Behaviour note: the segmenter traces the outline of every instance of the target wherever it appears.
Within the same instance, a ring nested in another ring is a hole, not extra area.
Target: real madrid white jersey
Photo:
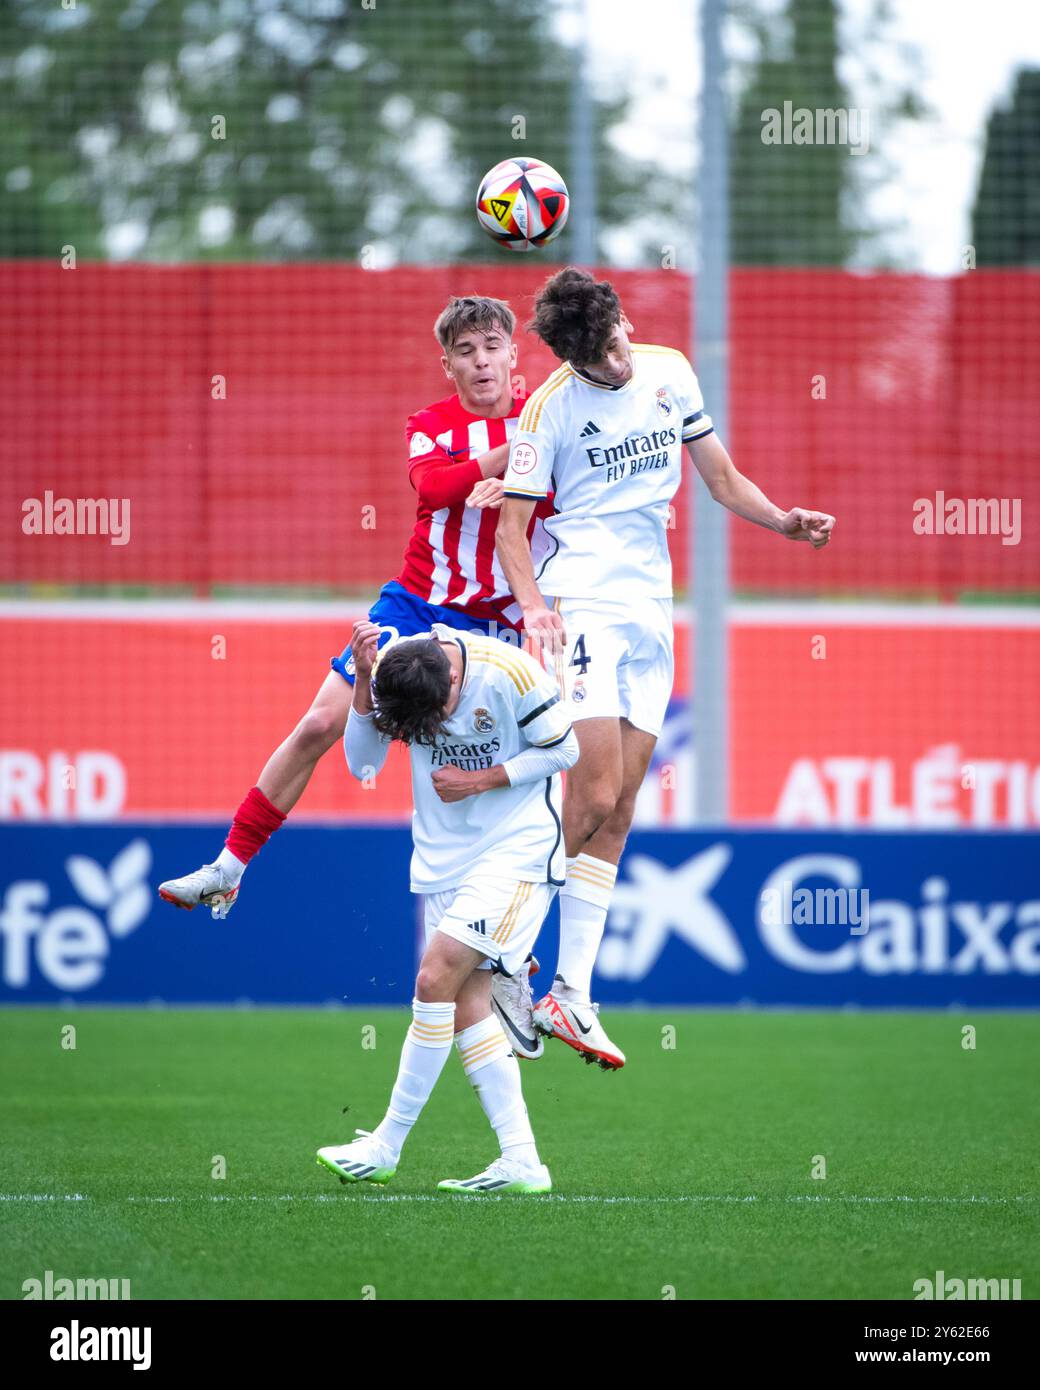
[[[619,388],[595,382],[566,362],[530,397],[521,414],[505,479],[505,495],[534,501],[555,493],[555,513],[543,523],[551,541],[545,558],[535,564],[535,577],[544,596],[614,599],[672,596],[671,566],[667,542],[670,503],[680,484],[682,445],[713,432],[697,379],[687,359],[675,349],[632,343],[635,370],[631,379]]]
[[[410,745],[414,813],[411,891],[429,894],[460,885],[475,874],[489,874],[509,880],[563,884],[566,863],[561,820],[561,780],[559,775],[495,789],[451,803],[440,801],[432,782],[432,772],[449,764],[465,770],[479,770],[507,762],[530,747],[549,748],[566,740],[571,728],[569,708],[552,676],[526,652],[504,641],[436,624],[429,634],[400,641],[457,641],[464,661],[459,703],[433,745]]]

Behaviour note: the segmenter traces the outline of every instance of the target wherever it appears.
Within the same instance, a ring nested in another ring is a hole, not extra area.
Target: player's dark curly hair
[[[380,734],[406,743],[432,744],[442,727],[444,707],[450,694],[451,663],[437,640],[402,641],[390,646],[380,659],[373,684],[374,724]]]
[[[609,340],[621,316],[620,299],[609,281],[597,282],[589,272],[573,267],[567,267],[548,279],[535,300],[534,315],[527,328],[546,343],[560,361],[569,361],[580,368],[602,359]]]

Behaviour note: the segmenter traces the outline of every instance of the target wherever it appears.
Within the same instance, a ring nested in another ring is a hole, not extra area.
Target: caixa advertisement
[[[595,996],[607,1003],[915,1007],[1036,1007],[1040,1002],[1040,839],[1030,832],[818,832],[726,829],[715,832],[653,831],[633,833],[623,861],[598,960]],[[417,907],[407,888],[410,835],[400,826],[285,827],[246,874],[239,902],[225,922],[214,922],[206,911],[180,912],[156,897],[154,884],[210,858],[223,827],[125,824],[8,826],[0,830],[0,941],[3,1003],[273,1003],[345,1006],[404,1002],[411,998],[416,952]],[[553,913],[538,946],[549,980],[557,946]]]

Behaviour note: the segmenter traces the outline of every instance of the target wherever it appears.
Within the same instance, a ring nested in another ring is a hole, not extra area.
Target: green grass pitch
[[[344,1187],[315,1163],[314,1150],[379,1122],[395,1073],[408,1010],[9,1010],[0,1015],[0,1113],[4,1115],[0,1216],[0,1297],[18,1299],[28,1278],[129,1278],[132,1298],[624,1298],[912,1298],[914,1281],[943,1269],[949,1277],[1020,1278],[1023,1299],[1040,1295],[1040,1130],[1036,1102],[1040,1057],[1040,1017],[1022,1014],[790,1013],[604,1010],[609,1030],[629,1056],[623,1072],[604,1075],[555,1042],[540,1062],[521,1064],[529,1111],[556,1190],[547,1198],[464,1198],[435,1193],[439,1178],[474,1174],[497,1152],[491,1131],[453,1056],[388,1188]],[[962,1047],[963,1025],[977,1029],[975,1051]],[[75,1050],[62,1048],[62,1027],[75,1026]],[[211,1177],[216,1155],[226,1159],[227,1177]],[[816,1155],[826,1160],[826,1178],[811,1177]],[[364,1028],[374,1027],[375,1049],[363,1047]]]

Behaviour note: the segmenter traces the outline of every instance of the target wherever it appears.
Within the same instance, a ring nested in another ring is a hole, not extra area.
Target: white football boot
[[[447,1179],[438,1183],[438,1190],[469,1195],[536,1195],[551,1192],[552,1184],[548,1168],[543,1164],[529,1166],[501,1157],[490,1164],[486,1170],[469,1179]]]
[[[327,1168],[340,1178],[341,1183],[368,1181],[381,1185],[387,1184],[396,1172],[397,1159],[391,1150],[369,1132],[360,1129],[355,1131],[359,1138],[346,1145],[323,1147],[317,1151],[316,1158],[319,1165]]]
[[[538,961],[532,956],[513,977],[496,972],[492,976],[491,1006],[501,1023],[507,1039],[513,1051],[519,1058],[536,1059],[543,1055],[544,1043],[534,1023],[533,1000],[529,976],[538,971]]]
[[[534,1025],[544,1035],[557,1038],[576,1050],[588,1064],[597,1063],[603,1070],[617,1070],[625,1065],[625,1054],[609,1039],[598,1018],[599,1004],[573,1002],[551,991],[538,1002],[533,1011]]]
[[[189,910],[200,904],[211,908],[214,920],[224,920],[237,899],[240,884],[233,883],[218,864],[212,863],[182,877],[162,882],[158,888],[159,897],[178,907]]]

